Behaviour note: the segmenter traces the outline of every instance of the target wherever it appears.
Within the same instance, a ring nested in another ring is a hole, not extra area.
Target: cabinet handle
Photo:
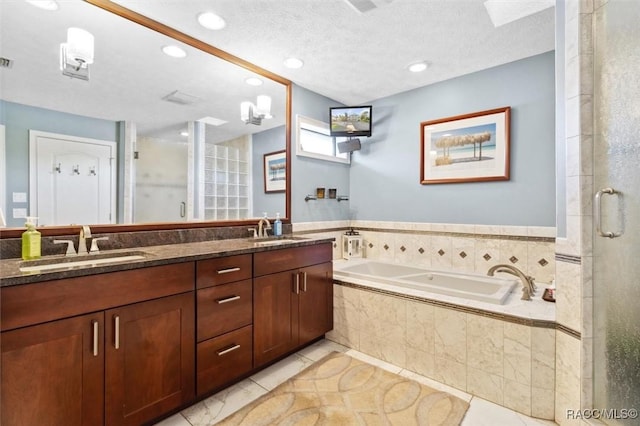
[[[118,315],[114,316],[114,345],[116,350],[119,349],[120,345],[120,331],[119,333],[120,319]]]
[[[218,357],[219,356],[221,356],[236,350],[240,348],[241,346],[237,344],[235,344],[230,347],[226,349],[217,352]]]
[[[303,276],[303,291],[306,292],[307,290],[307,274],[306,272],[302,272]]]
[[[98,356],[99,333],[99,325],[98,321],[94,320],[92,320],[93,332],[93,347],[92,351],[94,357]]]
[[[295,294],[299,294],[300,290],[300,277],[298,273],[296,273],[295,276]]]
[[[240,267],[235,267],[231,268],[223,269],[221,270],[217,270],[217,274],[225,274],[240,271]]]
[[[218,304],[222,304],[230,302],[237,300],[239,300],[241,297],[237,295],[235,295],[222,299],[218,299],[217,302]]]

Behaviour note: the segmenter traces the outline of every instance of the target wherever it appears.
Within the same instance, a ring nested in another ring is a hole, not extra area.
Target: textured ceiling
[[[554,9],[549,8],[511,23],[495,28],[481,0],[370,0],[377,7],[363,14],[342,0],[118,0],[122,5],[168,25],[286,78],[301,86],[345,104],[355,105],[552,50],[554,46]],[[187,60],[175,60],[160,53],[160,46],[173,42],[167,37],[138,26],[80,0],[57,0],[61,8],[54,12],[40,10],[23,1],[0,0],[0,56],[14,60],[13,68],[0,70],[0,97],[9,101],[111,120],[129,120],[137,123],[141,135],[176,134],[190,121],[211,115],[229,122],[210,133],[219,141],[284,124],[285,91],[282,85],[267,81],[259,89],[243,83],[252,73],[187,46]],[[59,43],[64,42],[68,26],[80,26],[95,35],[96,57],[89,82],[63,77],[58,68]],[[268,92],[274,99],[274,118],[259,126],[245,125],[239,118],[240,102]],[[197,24],[196,15],[203,11],[213,11],[224,17],[228,27],[219,31],[206,30]],[[202,101],[192,105],[177,105],[162,101],[162,97],[176,90],[199,97]],[[430,62],[429,70],[418,74],[408,72],[406,66],[421,59]],[[292,70],[284,67],[283,60],[291,55],[306,62],[302,69]]]
[[[187,33],[293,81],[297,84],[345,104],[359,104],[433,83],[549,51],[554,49],[554,9],[550,8],[502,26],[494,27],[482,0],[374,0],[376,8],[362,14],[344,0],[218,0],[214,2],[205,0],[117,0],[120,4]],[[197,24],[196,15],[203,11],[214,11],[228,21],[225,29],[217,31],[206,30]],[[285,68],[281,62],[289,56],[300,57],[306,64],[296,71]],[[423,73],[414,74],[407,71],[407,65],[422,60],[428,61],[431,67]],[[536,1],[504,0],[508,3],[522,2],[524,6]]]

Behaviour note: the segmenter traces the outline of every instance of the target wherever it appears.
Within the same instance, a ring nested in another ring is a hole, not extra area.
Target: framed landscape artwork
[[[509,180],[510,172],[510,107],[495,109],[423,122],[421,124],[421,184],[430,184]]]
[[[286,150],[264,154],[264,193],[285,192],[286,186]]]

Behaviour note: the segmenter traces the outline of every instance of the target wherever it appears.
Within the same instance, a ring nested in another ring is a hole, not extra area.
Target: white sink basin
[[[23,266],[19,268],[21,272],[39,272],[57,269],[64,269],[80,267],[93,267],[106,264],[127,262],[132,261],[146,259],[144,252],[133,252],[131,253],[119,253],[107,254],[89,255],[75,258],[69,257],[54,259],[46,259],[23,262]]]

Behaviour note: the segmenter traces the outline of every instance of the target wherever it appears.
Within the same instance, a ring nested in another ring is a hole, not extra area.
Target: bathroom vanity
[[[19,260],[2,260],[1,315],[2,425],[40,424],[45,417],[48,424],[83,425],[139,425],[162,417],[222,389],[319,338],[332,328],[332,239],[324,238],[260,245],[247,240],[226,240],[168,246],[146,247],[144,259],[112,264],[54,269],[41,273],[18,273]]]

